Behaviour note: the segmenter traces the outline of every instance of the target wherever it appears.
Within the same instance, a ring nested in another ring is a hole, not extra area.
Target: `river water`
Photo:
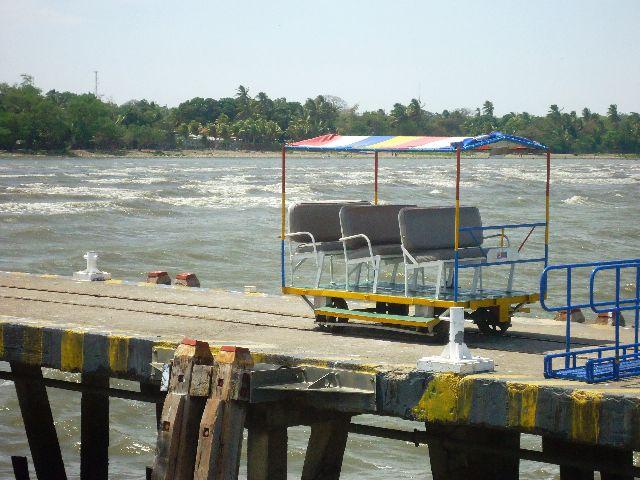
[[[183,271],[195,271],[205,287],[240,289],[249,283],[264,292],[277,293],[279,284],[280,158],[154,158],[148,159],[0,158],[0,270],[65,274],[84,268],[82,254],[88,250],[100,251],[100,265],[116,278],[142,280],[148,270],[162,269],[174,274]],[[554,160],[552,170],[550,257],[551,263],[637,257],[640,244],[640,160],[574,158]],[[461,203],[480,206],[484,224],[544,222],[545,161],[540,158],[463,160]],[[322,199],[372,199],[372,158],[317,158],[288,156],[287,190],[290,201]],[[397,158],[381,158],[380,193],[381,201],[427,205],[453,204],[455,169],[451,158]],[[111,403],[111,472],[113,478],[144,478],[144,466],[152,463],[155,438],[153,409],[149,405],[114,399]],[[399,442],[351,436],[345,457],[343,478],[397,479],[402,478],[427,478],[427,449]],[[12,384],[0,381],[0,478],[10,476],[10,455],[27,454],[28,448]],[[79,395],[50,389],[52,406],[68,470],[76,476],[79,466]],[[291,479],[301,470],[308,429],[300,428],[290,430]],[[530,264],[518,270],[516,286],[536,291],[540,265]],[[555,478],[558,469],[523,461],[523,478]],[[522,251],[532,257],[543,253],[542,229],[535,230]],[[390,419],[364,419],[378,424],[409,428],[415,425]],[[511,234],[512,245],[519,245],[529,231],[525,229]],[[538,439],[524,436],[523,444],[536,448]],[[558,292],[551,299],[560,301]]]

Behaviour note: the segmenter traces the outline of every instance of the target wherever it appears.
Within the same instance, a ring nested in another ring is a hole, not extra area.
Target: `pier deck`
[[[640,450],[640,381],[632,379],[608,384],[591,385],[543,378],[543,354],[564,349],[564,324],[552,320],[514,319],[513,326],[503,337],[483,336],[472,325],[466,330],[465,340],[475,354],[495,359],[496,373],[460,377],[450,374],[416,373],[415,362],[421,356],[439,354],[443,347],[423,337],[358,329],[332,334],[315,330],[311,309],[301,300],[291,297],[236,293],[217,290],[164,287],[116,282],[77,283],[66,277],[0,273],[0,360],[88,374],[99,373],[144,383],[157,382],[150,365],[159,349],[173,349],[185,336],[208,342],[212,348],[230,344],[250,348],[255,364],[306,365],[372,374],[375,379],[375,406],[370,413],[398,417],[438,425],[480,426],[546,436],[562,441],[632,451]],[[576,324],[572,327],[576,344],[595,345],[610,344],[614,332],[605,326]],[[622,341],[631,340],[631,332],[622,329]]]

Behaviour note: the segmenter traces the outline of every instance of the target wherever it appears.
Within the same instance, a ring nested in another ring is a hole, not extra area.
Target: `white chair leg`
[[[349,291],[349,265],[348,261],[345,261],[345,290]]]
[[[323,269],[324,267],[324,263],[325,257],[324,253],[320,253],[318,256],[317,265],[317,270],[315,282],[315,287],[317,288],[319,287]]]
[[[436,282],[435,298],[438,299],[440,295],[440,291],[442,282],[443,273],[445,268],[445,264],[444,262],[440,262],[438,268]]]
[[[333,255],[330,255],[329,258],[329,264],[330,280],[330,284],[334,285],[334,270],[333,259]]]
[[[377,292],[377,287],[378,283],[381,260],[378,256],[377,258],[374,259],[374,274],[373,287],[372,292],[375,293]]]
[[[483,272],[482,267],[478,267],[479,273],[479,291],[482,292],[483,290]]]
[[[408,296],[408,267],[405,258],[404,267],[404,280],[405,296]]]
[[[507,290],[507,292],[511,292],[513,287],[513,283],[515,267],[515,264],[512,263],[510,267],[510,271],[508,279]]]
[[[448,265],[448,270],[446,276],[446,285],[444,285],[448,288],[452,288],[453,286],[453,277],[454,271],[455,269],[453,264],[449,264],[451,265]]]
[[[356,276],[355,283],[356,287],[359,287],[360,286],[360,282],[362,270],[363,263],[358,263],[356,269]]]
[[[472,279],[471,294],[475,295],[477,290],[479,279],[479,267],[475,267],[474,270],[473,281]]]
[[[393,268],[392,277],[392,283],[395,288],[397,273],[399,265],[398,263],[395,263]]]

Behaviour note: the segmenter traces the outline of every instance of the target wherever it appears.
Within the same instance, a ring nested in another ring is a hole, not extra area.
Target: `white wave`
[[[575,195],[562,201],[562,203],[563,203],[571,205],[584,205],[589,203],[588,198],[589,197],[579,195]]]
[[[152,184],[169,182],[170,180],[166,177],[147,177],[143,178],[113,178],[91,179],[85,180],[89,183],[96,184],[135,184],[148,185]]]
[[[85,213],[92,211],[102,211],[118,209],[111,202],[105,201],[100,201],[96,202],[35,202],[31,203],[21,202],[14,202],[0,203],[0,215],[61,215]]]
[[[53,173],[49,174],[37,173],[31,173],[29,174],[0,174],[0,178],[17,178],[32,177],[30,178],[37,177],[54,177],[57,175]]]
[[[145,192],[119,188],[93,187],[79,186],[71,187],[41,183],[32,183],[14,187],[7,187],[5,192],[10,192],[15,194],[49,196],[82,196],[98,198],[105,198],[123,200],[131,200],[141,198]]]

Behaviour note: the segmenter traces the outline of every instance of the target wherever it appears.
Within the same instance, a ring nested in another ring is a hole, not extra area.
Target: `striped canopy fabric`
[[[377,152],[455,152],[458,146],[463,150],[486,150],[495,149],[511,151],[548,150],[546,146],[536,141],[517,136],[504,134],[500,132],[493,132],[489,134],[472,137],[443,137],[421,136],[345,136],[334,134],[325,135],[285,145],[287,149],[296,150],[319,151]]]

